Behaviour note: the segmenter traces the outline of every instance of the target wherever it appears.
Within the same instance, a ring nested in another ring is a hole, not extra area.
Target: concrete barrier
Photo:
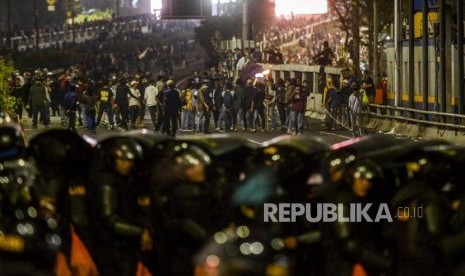
[[[396,129],[396,133],[404,135],[407,135],[407,129],[408,123],[400,121],[401,122],[398,121],[394,122],[394,128]]]
[[[413,137],[416,138],[420,137],[422,133],[424,130],[425,129],[416,124],[408,124],[407,131],[406,135],[409,137]]]
[[[425,139],[432,139],[441,138],[437,128],[433,127],[426,127],[421,137]]]
[[[379,131],[384,132],[388,132],[392,130],[394,126],[392,120],[384,119],[380,119],[380,123],[378,129]]]
[[[368,118],[368,120],[365,125],[366,130],[369,132],[376,132],[378,128],[380,119],[376,118]]]
[[[378,106],[372,106],[371,107],[377,107],[376,114],[369,113],[368,116],[370,116],[366,121],[366,128],[372,133],[377,132],[389,134],[403,135],[411,138],[428,139],[443,139],[455,144],[465,146],[465,130],[460,130],[464,125],[459,123],[453,124],[448,120],[449,124],[441,124],[436,120],[430,122],[422,121],[421,118],[417,118],[403,117],[403,115],[400,111],[388,112],[383,112],[384,107]]]

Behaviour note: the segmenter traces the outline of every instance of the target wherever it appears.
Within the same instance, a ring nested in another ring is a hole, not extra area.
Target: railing
[[[369,116],[382,119],[386,119],[398,121],[408,122],[410,123],[428,126],[433,126],[445,129],[454,130],[465,130],[465,115],[438,112],[434,111],[429,111],[400,107],[384,105],[369,104],[369,111],[365,112]],[[376,108],[376,112],[370,111]]]
[[[70,43],[74,42],[79,44],[89,40],[93,40],[97,38],[102,31],[108,31],[103,28],[106,25],[98,26],[91,26],[86,28],[82,28],[76,24],[74,32],[74,39],[73,36],[73,31],[69,25],[69,29],[61,31],[51,31],[39,34],[39,48],[42,49],[52,47],[65,42]],[[29,36],[25,35],[12,37],[10,47],[18,49],[19,51],[23,51],[29,48],[35,48],[36,36],[37,35],[33,34]],[[149,32],[150,24],[149,20],[138,19],[125,22],[112,22],[114,29],[115,30],[119,28],[125,27],[130,30],[135,30],[141,27],[141,31],[145,33]],[[2,42],[5,46],[7,42],[7,38],[3,38]]]

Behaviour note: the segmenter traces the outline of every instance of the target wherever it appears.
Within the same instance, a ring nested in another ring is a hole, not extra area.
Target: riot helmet
[[[177,182],[179,181],[184,182],[198,184],[205,181],[209,172],[209,167],[212,161],[211,154],[201,147],[195,144],[189,143],[186,141],[173,141],[167,145],[164,153],[165,157],[155,164],[154,173],[155,178],[151,180],[160,180],[162,179],[168,183]]]
[[[128,137],[123,137],[117,140],[111,148],[110,153],[113,163],[113,167],[116,172],[124,176],[128,176],[133,170],[137,162],[143,158],[143,150],[140,144]]]
[[[29,152],[36,162],[38,166],[42,171],[47,173],[51,170],[61,172],[74,177],[82,176],[82,172],[90,168],[93,155],[93,146],[84,138],[73,132],[68,131],[64,129],[51,129],[34,136],[29,143]]]
[[[451,168],[451,164],[445,160],[444,156],[434,152],[419,151],[415,151],[410,153],[402,159],[404,163],[407,177],[408,180],[423,182],[432,188],[438,191],[442,189],[445,184],[449,181],[451,176],[450,172]]]
[[[371,160],[364,158],[365,159],[360,159],[351,164],[347,174],[347,181],[350,186],[353,193],[358,197],[364,198],[373,193],[372,191],[374,187],[375,181],[382,179],[383,175],[383,172],[380,166]]]
[[[0,124],[0,161],[1,161],[24,157],[26,152],[26,145],[24,137],[21,131],[18,126],[11,124]]]

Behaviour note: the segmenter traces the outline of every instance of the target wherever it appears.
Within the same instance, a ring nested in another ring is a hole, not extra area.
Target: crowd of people
[[[33,75],[14,73],[10,81],[10,93],[17,101],[15,112],[20,121],[26,113],[32,120],[32,128],[37,128],[39,123],[49,126],[51,116],[58,116],[61,120],[61,125],[75,132],[80,126],[93,133],[104,128],[126,131],[130,129],[145,128],[175,136],[179,131],[196,133],[225,132],[238,131],[292,133],[300,136],[309,127],[305,114],[311,90],[306,80],[295,78],[285,79],[279,78],[275,80],[269,75],[259,78],[246,77],[244,82],[241,78],[235,80],[217,71],[212,72],[206,71],[200,74],[197,71],[183,83],[176,84],[173,76],[161,71],[155,80],[149,73],[113,75],[105,78],[94,79],[74,67],[59,75],[47,70],[37,70]],[[365,70],[360,77],[355,69],[344,71],[341,82],[328,76],[323,91],[322,103],[327,113],[325,124],[328,130],[344,129],[353,131],[354,137],[366,134],[364,127],[364,112],[368,110],[368,103],[374,103],[376,87],[385,89],[385,81],[375,85],[369,73]],[[150,124],[143,121],[147,113],[150,117]]]
[[[234,83],[230,78],[206,71],[201,74],[196,73],[181,87],[177,88],[172,77],[161,72],[155,81],[149,74],[138,74],[133,76],[127,74],[94,80],[81,73],[79,69],[73,68],[58,76],[46,70],[39,70],[27,78],[18,74],[13,74],[10,83],[10,94],[16,98],[17,104],[15,112],[21,121],[24,112],[32,118],[32,128],[37,128],[39,123],[49,126],[51,116],[60,116],[62,125],[73,131],[77,131],[77,125],[84,126],[94,134],[101,127],[123,131],[139,128],[149,128],[173,136],[179,131],[190,131],[198,133],[241,131],[279,131],[285,133],[301,134],[307,126],[305,114],[309,89],[306,82],[299,79],[279,79],[267,78],[263,79],[247,78],[245,82],[238,78]],[[147,111],[151,118],[149,127],[145,124],[144,119]],[[212,117],[214,126],[210,127]]]
[[[323,90],[323,106],[327,113],[325,119],[325,123],[329,130],[342,129],[351,129],[354,136],[358,136],[366,134],[364,126],[364,113],[369,110],[368,104],[385,104],[386,98],[386,82],[384,78],[379,81],[376,85],[367,70],[364,70],[360,76],[355,68],[343,71],[341,84],[329,77],[326,80],[326,84]],[[378,103],[375,99],[377,89],[379,89],[378,94]]]
[[[201,51],[193,51],[197,44],[194,40],[189,40],[188,37],[193,36],[193,31],[196,25],[194,21],[178,22],[171,22],[156,20],[150,17],[146,18],[137,18],[129,17],[114,21],[104,21],[91,28],[99,28],[95,31],[98,35],[77,45],[60,39],[60,43],[53,44],[48,48],[39,49],[41,56],[50,57],[46,62],[46,68],[68,68],[72,66],[77,66],[85,73],[97,78],[101,76],[123,72],[143,72],[161,70],[172,73],[175,67],[187,67],[190,61],[200,58],[195,54]],[[33,41],[31,40],[30,46],[20,53],[17,47],[12,49],[5,47],[0,50],[0,56],[12,58],[12,60],[32,54],[36,51]],[[89,26],[81,32],[86,32]],[[23,67],[22,70],[32,70]],[[77,30],[78,35],[82,30]]]

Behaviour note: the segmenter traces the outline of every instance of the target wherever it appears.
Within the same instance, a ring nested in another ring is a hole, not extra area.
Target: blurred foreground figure
[[[33,164],[24,159],[26,150],[23,138],[17,126],[11,125],[1,125],[0,130],[0,248],[0,275],[54,275],[56,253],[63,242],[57,231],[57,221],[53,216],[43,211],[36,186],[38,179],[37,172]]]
[[[377,243],[381,238],[382,229],[385,224],[382,221],[375,223],[362,219],[358,222],[341,220],[333,222],[326,222],[322,223],[322,246],[325,258],[325,275],[351,275],[356,268],[361,266],[366,271],[367,275],[380,275],[390,268],[391,263],[387,256],[387,250]],[[379,209],[379,200],[375,197],[376,191],[382,186],[383,175],[380,167],[369,160],[365,160],[361,159],[353,162],[347,169],[346,175],[346,180],[343,186],[332,194],[327,196],[326,201],[337,205],[336,214],[343,214],[346,219],[353,216],[354,209],[349,206],[352,204],[363,204],[374,203],[367,211],[369,218],[376,219]]]
[[[438,154],[415,151],[404,157],[407,176],[406,182],[397,192],[391,202],[396,213],[396,225],[397,275],[447,275],[447,261],[441,246],[441,241],[448,232],[450,218],[446,198],[442,191],[448,182],[450,175],[445,161]]]
[[[147,183],[141,180],[137,172],[138,167],[142,165],[144,154],[141,144],[130,137],[111,137],[103,141],[98,146],[99,151],[93,173],[93,182],[95,211],[96,245],[98,249],[98,265],[102,275],[120,275],[124,276],[135,275],[138,262],[140,261],[139,253],[151,250],[153,245],[153,230],[151,222],[151,200],[149,196]]]
[[[216,207],[220,200],[214,195],[212,188],[215,182],[211,175],[211,154],[204,149],[191,143],[176,141],[167,146],[162,159],[156,163],[152,170],[151,185],[157,199],[157,205],[162,216],[161,224],[162,230],[162,245],[160,254],[163,258],[163,268],[158,275],[192,275],[194,270],[192,259],[194,255],[213,232],[220,216],[221,211]]]
[[[35,136],[31,139],[28,151],[38,170],[43,181],[37,184],[40,194],[40,200],[49,214],[58,218],[58,230],[63,242],[60,252],[66,261],[65,265],[59,267],[67,267],[69,272],[60,271],[61,275],[87,276],[98,275],[97,268],[93,260],[94,256],[93,235],[89,219],[89,171],[92,163],[93,151],[92,146],[76,133],[62,129],[50,129]]]
[[[280,187],[282,177],[286,176],[283,165],[287,161],[291,161],[290,157],[297,157],[297,152],[291,152],[288,156],[276,146],[269,146],[253,150],[247,161],[240,183],[234,189],[231,202],[236,214],[231,217],[230,226],[213,234],[211,239],[196,256],[195,261],[197,268],[195,276],[226,275],[236,276],[241,275],[276,275],[283,276],[292,275],[292,260],[282,238],[284,228],[282,224],[264,221],[264,203],[277,203],[282,201],[288,196],[286,190]],[[283,159],[275,158],[281,154]]]

